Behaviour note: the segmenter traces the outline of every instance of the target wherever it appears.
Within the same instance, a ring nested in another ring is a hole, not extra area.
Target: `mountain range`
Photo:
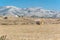
[[[60,18],[60,12],[58,12],[54,10],[49,10],[38,7],[30,8],[20,8],[13,6],[2,6],[4,7],[0,7],[0,16],[6,16],[10,15],[17,16],[15,15],[20,16],[25,16],[34,17],[38,17],[51,18]]]

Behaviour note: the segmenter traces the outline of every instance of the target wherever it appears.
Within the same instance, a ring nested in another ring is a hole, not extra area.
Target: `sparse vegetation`
[[[6,40],[7,35],[2,35],[0,38],[0,40]]]
[[[7,18],[6,16],[4,19],[0,19],[0,25],[23,25],[21,24],[26,25],[32,25],[30,24],[34,25],[32,24],[39,25],[41,24],[41,21],[37,22],[33,20],[37,20],[35,18],[31,19],[33,18],[30,18],[26,17],[28,18],[25,17],[21,18],[23,17],[17,18],[8,18],[8,19]],[[51,19],[44,19],[44,24],[60,24],[60,19],[53,19],[49,18]],[[42,18],[39,19],[42,20]],[[7,19],[7,20],[6,21],[5,19]]]
[[[6,23],[1,23],[1,25],[9,25]]]

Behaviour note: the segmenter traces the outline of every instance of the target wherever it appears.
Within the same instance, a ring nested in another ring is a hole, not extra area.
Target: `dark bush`
[[[9,17],[4,17],[4,19],[7,19]]]
[[[39,25],[40,25],[40,21],[36,21],[36,24]]]

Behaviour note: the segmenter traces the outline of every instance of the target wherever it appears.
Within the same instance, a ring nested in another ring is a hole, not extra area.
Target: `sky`
[[[60,10],[60,0],[0,0],[0,6],[14,6],[22,8],[26,8],[35,7],[41,7],[45,9],[56,10]]]

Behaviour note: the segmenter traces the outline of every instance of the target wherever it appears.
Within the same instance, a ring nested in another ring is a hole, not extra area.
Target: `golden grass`
[[[37,20],[34,18],[17,18],[3,19],[1,17],[0,22],[0,36],[5,35],[7,35],[7,38],[10,40],[60,40],[60,19],[43,19],[43,20],[44,24],[38,25],[36,24],[34,20]],[[41,21],[42,19],[40,19],[40,23]]]
[[[56,38],[56,40],[59,39],[60,39],[60,24],[50,24],[46,25],[47,24],[43,25],[0,25],[0,35],[7,35],[8,39],[11,40],[55,40]]]

